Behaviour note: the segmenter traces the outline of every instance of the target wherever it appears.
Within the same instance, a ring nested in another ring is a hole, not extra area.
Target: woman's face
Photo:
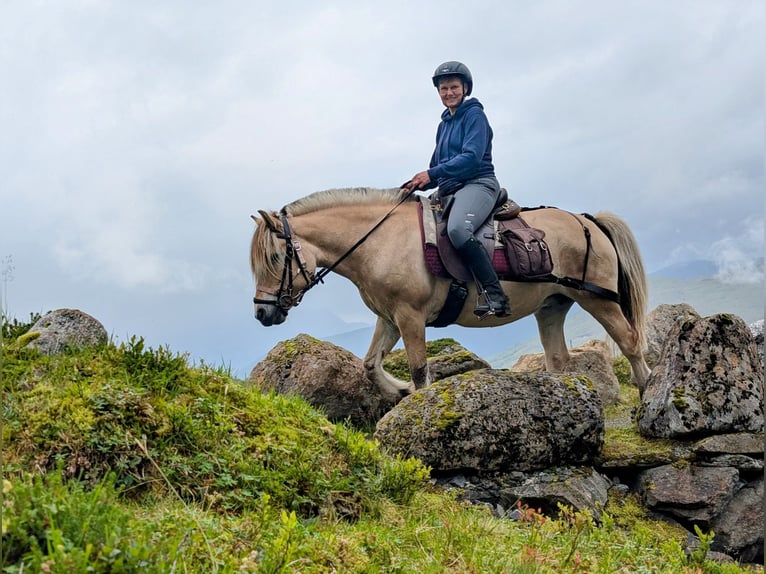
[[[441,100],[444,106],[449,108],[450,112],[454,113],[456,109],[462,101],[464,97],[464,84],[460,78],[454,78],[450,79],[447,79],[439,83],[438,89]]]

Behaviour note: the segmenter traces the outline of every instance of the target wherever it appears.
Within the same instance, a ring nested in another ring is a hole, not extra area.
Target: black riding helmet
[[[432,78],[433,85],[438,88],[438,86],[440,79],[450,76],[460,76],[467,87],[465,96],[469,96],[471,94],[473,86],[473,81],[471,73],[467,66],[460,62],[456,61],[448,61],[437,67]]]

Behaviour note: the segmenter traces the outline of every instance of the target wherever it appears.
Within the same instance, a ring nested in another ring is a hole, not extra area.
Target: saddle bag
[[[511,277],[520,280],[535,280],[551,274],[553,269],[553,262],[547,245],[544,240],[545,234],[543,230],[532,228],[519,216],[512,219],[500,222],[499,236],[501,242],[504,246]]]

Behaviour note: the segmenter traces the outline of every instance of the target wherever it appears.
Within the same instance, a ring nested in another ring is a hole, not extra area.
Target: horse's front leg
[[[425,320],[423,316],[416,312],[409,312],[397,317],[397,321],[407,356],[410,373],[412,381],[416,389],[420,389],[431,383],[430,379],[426,353],[425,330]]]
[[[414,384],[397,379],[385,371],[382,364],[385,357],[392,349],[401,336],[396,325],[382,317],[378,317],[373,337],[364,360],[365,371],[368,379],[374,382],[385,396],[393,401],[397,401],[414,391]]]

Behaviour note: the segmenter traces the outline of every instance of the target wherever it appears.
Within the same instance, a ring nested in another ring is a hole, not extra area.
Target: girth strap
[[[426,325],[430,327],[445,327],[453,324],[459,315],[463,307],[468,294],[468,291],[464,283],[453,279],[451,283],[447,297],[443,306],[439,314],[435,320]]]

